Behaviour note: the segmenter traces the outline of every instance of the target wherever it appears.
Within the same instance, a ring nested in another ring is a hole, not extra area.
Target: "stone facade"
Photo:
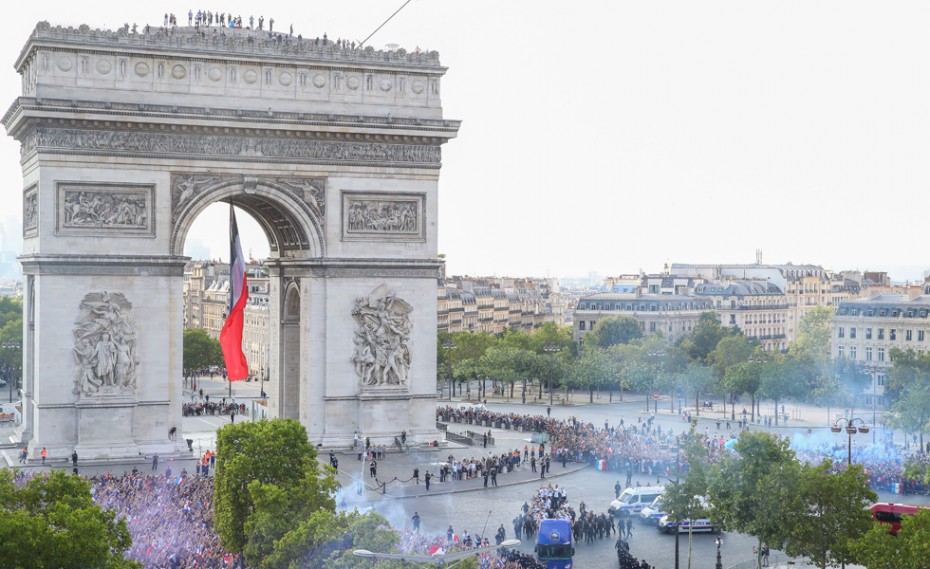
[[[436,285],[442,263],[437,254],[438,179],[442,144],[455,137],[460,123],[443,118],[439,84],[445,71],[436,54],[347,49],[329,42],[273,41],[254,31],[227,29],[208,35],[189,27],[165,31],[55,27],[38,23],[15,64],[22,78],[22,93],[2,119],[8,133],[21,143],[24,202],[24,420],[18,435],[32,448],[46,447],[52,457],[128,456],[180,450],[183,432],[169,440],[169,429],[181,430],[182,326],[210,316],[201,307],[184,310],[184,240],[195,218],[213,202],[231,202],[254,217],[268,236],[272,257],[266,264],[269,321],[267,366],[270,415],[300,419],[313,441],[326,445],[348,445],[355,430],[385,441],[405,428],[414,441],[435,438],[435,422],[426,402],[435,400]],[[356,301],[383,287],[410,305],[407,383],[363,386],[353,363]],[[118,389],[75,390],[75,374],[84,369],[87,385],[112,383],[116,367],[103,355],[114,353],[120,366],[131,360],[135,381]],[[105,294],[121,298],[105,326],[99,329],[86,320]],[[130,310],[136,331],[130,333],[121,317]],[[119,359],[132,336],[131,357]]]
[[[580,344],[586,334],[594,329],[598,321],[605,318],[624,316],[631,317],[639,323],[644,336],[661,335],[671,344],[690,333],[699,320],[701,313],[714,310],[712,300],[683,295],[642,294],[638,293],[597,293],[579,299],[574,315],[573,339]]]
[[[856,363],[871,377],[871,384],[865,391],[866,404],[884,405],[884,387],[887,371],[892,365],[890,350],[896,348],[903,350],[911,349],[922,354],[930,348],[930,287],[925,287],[925,294],[912,299],[905,295],[881,295],[866,299],[842,302],[833,318],[832,343],[831,347],[834,359],[844,358]]]
[[[556,279],[528,278],[470,277],[452,276],[441,282],[438,291],[437,331],[452,333],[468,331],[496,334],[509,329],[529,332],[547,322],[552,322],[560,326],[565,325],[565,302]]]

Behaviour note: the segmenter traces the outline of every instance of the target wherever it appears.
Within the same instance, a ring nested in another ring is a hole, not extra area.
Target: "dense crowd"
[[[211,401],[207,398],[206,400],[182,404],[182,416],[224,415],[237,414],[243,414],[247,411],[245,404],[240,404],[223,400],[221,402]]]
[[[482,409],[461,409],[445,406],[437,409],[437,421],[489,424],[506,428],[547,435],[552,459],[560,462],[564,459],[592,463],[602,461],[604,469],[625,472],[628,487],[634,472],[659,478],[674,476],[677,468],[683,474],[688,468],[685,456],[677,452],[682,440],[688,439],[691,422],[688,415],[682,416],[682,430],[676,433],[674,428],[664,429],[654,421],[654,417],[639,418],[635,424],[625,424],[623,418],[613,427],[606,420],[602,428],[591,423],[582,423],[573,417],[566,421],[540,415],[523,415],[515,413],[497,413]],[[917,479],[904,477],[904,465],[907,458],[893,445],[865,443],[853,448],[853,462],[863,465],[873,490],[904,494],[928,494],[930,486]],[[832,458],[836,469],[844,468],[846,461],[847,445],[832,438],[808,439],[803,433],[790,440],[800,462],[818,463],[826,458]],[[739,432],[752,426],[750,421],[736,421],[737,429],[731,429],[730,421],[717,421],[713,433],[708,426],[701,433],[708,452],[707,462],[716,463],[729,452],[727,448]],[[914,444],[916,452],[909,457],[913,462],[930,464],[930,452],[924,452],[919,444]]]

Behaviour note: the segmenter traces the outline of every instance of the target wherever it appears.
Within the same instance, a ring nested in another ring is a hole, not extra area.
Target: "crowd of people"
[[[547,435],[552,459],[558,461],[566,460],[593,463],[601,461],[604,469],[625,472],[628,487],[634,472],[643,475],[672,477],[677,472],[684,474],[688,468],[686,457],[678,451],[682,441],[688,439],[691,422],[687,416],[682,417],[682,429],[663,428],[654,421],[654,416],[640,417],[636,423],[626,424],[622,418],[614,426],[605,421],[603,428],[590,423],[583,423],[573,417],[567,420],[554,419],[548,416],[493,412],[479,408],[460,409],[447,406],[437,408],[437,421],[481,424]],[[914,463],[930,464],[930,452],[924,452],[919,444],[914,445],[915,452],[908,457],[892,445],[866,442],[853,449],[853,463],[863,465],[873,490],[904,494],[928,494],[930,486],[919,479],[907,478],[904,473],[904,466],[908,458]],[[812,443],[802,434],[796,434],[790,442],[800,462],[818,463],[827,458],[833,459],[835,469],[845,468],[847,442],[823,437]],[[716,429],[706,426],[701,434],[708,452],[706,460],[711,463],[720,461],[740,431],[750,428],[749,422],[737,421],[735,430],[729,421],[722,420],[715,423]]]
[[[225,398],[219,402],[209,400],[209,396],[204,400],[182,404],[182,413],[185,417],[189,416],[220,415],[243,414],[247,411],[244,403],[226,402]]]

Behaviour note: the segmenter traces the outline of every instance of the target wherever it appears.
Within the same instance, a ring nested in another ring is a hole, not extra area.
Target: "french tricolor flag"
[[[230,238],[231,242],[230,261],[230,284],[231,292],[227,316],[220,335],[220,342],[224,357],[228,380],[233,381],[242,380],[248,377],[249,373],[247,361],[242,349],[242,343],[244,319],[244,310],[248,297],[247,279],[245,262],[243,257],[233,205],[230,203]]]

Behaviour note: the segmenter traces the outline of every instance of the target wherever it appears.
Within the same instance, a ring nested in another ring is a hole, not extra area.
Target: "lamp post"
[[[851,444],[852,436],[858,432],[864,434],[869,432],[869,428],[866,424],[865,421],[859,418],[847,418],[843,417],[836,420],[830,430],[835,433],[841,433],[844,429],[848,436],[848,451],[847,462],[848,466],[851,466]],[[855,424],[858,421],[861,425],[857,427]],[[841,423],[845,423],[845,427],[840,426]]]
[[[872,441],[874,445],[876,442],[876,437],[877,427],[876,418],[877,380],[877,374],[883,371],[884,367],[874,364],[869,364],[863,367],[863,371],[869,374],[871,381],[871,393],[872,415]]]
[[[9,402],[13,402],[13,384],[18,382],[18,373],[14,373],[14,370],[21,370],[21,366],[16,363],[17,358],[14,357],[6,366],[6,376],[9,388]],[[1,347],[6,352],[18,352],[22,346],[21,342],[15,341],[9,341],[3,343]],[[21,358],[17,359],[21,362]]]
[[[449,401],[451,401],[453,393],[454,385],[452,370],[451,350],[453,350],[457,347],[452,340],[448,339],[443,341],[442,346],[443,349],[447,350],[447,357],[446,357],[448,369],[448,379],[450,388],[449,393]]]
[[[546,343],[543,348],[544,352],[552,354],[561,352],[562,348],[561,344],[551,343]],[[547,381],[548,385],[547,388],[549,392],[549,406],[551,407],[553,403],[553,393],[551,387],[551,375],[550,373]]]
[[[265,379],[265,369],[263,365],[260,369],[260,395],[262,399],[265,399],[265,393],[263,387],[263,386]]]
[[[716,550],[716,562],[715,569],[723,569],[722,561],[721,556],[721,546],[723,541],[718,535],[715,540]]]

